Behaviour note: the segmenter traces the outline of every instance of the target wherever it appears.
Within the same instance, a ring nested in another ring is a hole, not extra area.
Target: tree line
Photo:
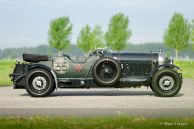
[[[48,55],[58,55],[58,50],[54,48],[47,45],[38,45],[40,46],[32,47],[28,47],[12,48],[8,48],[1,50],[0,48],[0,59],[22,59],[22,54],[25,53],[41,54]],[[146,43],[144,44],[127,44],[125,51],[136,52],[151,52],[149,51],[155,52],[159,52],[160,50],[165,51],[166,55],[167,56],[171,58],[172,56],[173,58],[175,57],[175,53],[174,49],[167,47],[165,44],[161,43]],[[84,51],[81,49],[77,47],[78,46],[74,44],[70,44],[69,49],[69,50],[64,53],[69,55],[75,58],[84,57]],[[179,56],[180,59],[194,59],[194,51],[192,51],[191,43],[190,45],[189,43],[189,47],[184,50],[180,51]]]
[[[132,35],[132,31],[130,27],[129,26],[129,20],[128,16],[127,16],[122,13],[118,13],[114,15],[110,19],[107,32],[103,32],[100,25],[95,25],[93,28],[88,25],[84,26],[80,31],[79,35],[77,38],[77,44],[76,42],[77,47],[81,49],[85,52],[87,52],[93,49],[100,47],[107,47],[113,50],[120,51],[126,49],[127,45],[129,44],[129,40]],[[176,12],[172,17],[167,28],[164,33],[163,41],[166,46],[175,50],[175,56],[177,60],[178,56],[178,55],[180,51],[184,50],[190,46],[189,44],[194,42],[194,19],[191,24],[188,21],[181,13]],[[51,21],[50,25],[50,29],[48,33],[48,41],[50,46],[55,48],[59,50],[59,54],[64,50],[68,49],[71,43],[70,44],[70,39],[72,31],[72,25],[70,21],[69,17],[65,16],[64,17],[60,17],[55,19]],[[194,51],[194,43],[192,47]]]

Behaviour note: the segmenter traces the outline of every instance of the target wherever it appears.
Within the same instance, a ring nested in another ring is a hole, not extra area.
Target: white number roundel
[[[56,72],[60,74],[63,74],[67,72],[69,68],[69,65],[67,61],[62,58],[59,58],[54,61],[54,66],[53,67]]]

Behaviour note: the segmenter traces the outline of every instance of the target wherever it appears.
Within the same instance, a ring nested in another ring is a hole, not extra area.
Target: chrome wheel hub
[[[38,90],[42,90],[45,89],[45,88],[47,84],[46,79],[45,78],[41,76],[38,76],[34,78],[32,82],[32,87],[33,85],[34,89]]]
[[[161,77],[159,81],[159,85],[161,88],[162,89],[167,91],[168,90],[172,89],[174,85],[174,79],[170,76],[165,76]]]

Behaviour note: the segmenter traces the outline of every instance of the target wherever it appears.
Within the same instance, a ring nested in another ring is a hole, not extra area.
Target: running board
[[[149,79],[145,76],[132,76],[130,77],[120,78],[120,82],[129,83],[142,83],[147,82],[147,79]]]

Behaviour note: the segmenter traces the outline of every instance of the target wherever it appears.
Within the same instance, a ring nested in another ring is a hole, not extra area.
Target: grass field
[[[14,66],[15,61],[13,60],[0,60],[0,85],[12,85],[12,83],[9,77],[9,75],[12,71]],[[183,77],[188,78],[193,78],[194,80],[194,61],[175,61],[175,64],[180,67],[183,71],[182,70],[183,76]]]
[[[185,118],[153,118],[135,117],[131,117],[116,116],[112,117],[106,117],[86,118],[71,117],[67,118],[42,117],[14,118],[0,118],[0,129],[44,129],[42,128],[49,129],[164,129],[162,128],[169,129],[175,128],[178,129],[193,129],[194,127],[194,118],[189,118],[191,119]]]
[[[0,60],[0,85],[11,85],[12,84],[10,78],[9,79],[9,74],[12,72],[15,62],[14,60]]]
[[[183,77],[186,78],[190,78],[194,79],[194,61],[175,61],[175,64],[181,68],[182,69]]]

